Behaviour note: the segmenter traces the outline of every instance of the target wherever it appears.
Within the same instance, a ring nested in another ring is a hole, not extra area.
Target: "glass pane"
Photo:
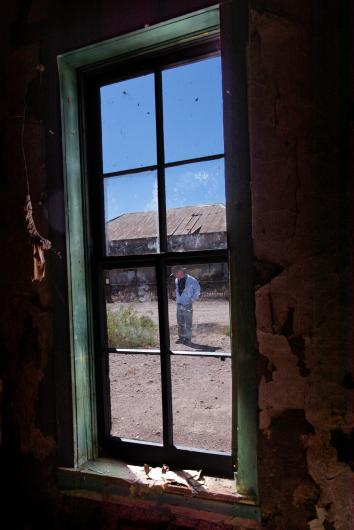
[[[177,265],[167,270],[169,280],[168,293],[170,343],[172,351],[197,351],[227,353],[231,352],[230,335],[228,268],[226,263],[210,263],[208,264],[188,265],[188,267]]]
[[[109,366],[111,409],[111,435],[119,437],[157,442],[162,442],[162,421],[160,360],[159,356],[132,354],[113,354],[109,355]]]
[[[166,162],[171,162],[222,153],[224,149],[223,142],[221,70],[220,57],[214,57],[165,70],[162,75],[163,85],[164,136],[165,144],[165,156]]]
[[[224,173],[224,159],[219,159],[212,161],[188,164],[174,167],[166,168],[166,198],[168,247],[169,251],[179,251],[227,248]]]
[[[156,170],[147,172],[104,178],[104,195],[106,230],[106,247],[107,255],[129,255],[153,253],[157,251],[158,245],[158,217],[157,194],[157,181]]]
[[[171,356],[172,374],[173,416],[174,436],[174,444],[203,449],[231,452],[231,358],[222,359],[210,357]]]
[[[150,74],[122,81],[101,87],[100,93],[101,97],[102,145],[103,159],[103,172],[107,173],[136,168],[156,164],[156,134],[154,74]]]
[[[146,349],[159,349],[159,341],[158,312],[155,272],[153,267],[142,267],[144,268],[114,269],[105,271],[105,292],[108,347],[112,348],[133,350]]]

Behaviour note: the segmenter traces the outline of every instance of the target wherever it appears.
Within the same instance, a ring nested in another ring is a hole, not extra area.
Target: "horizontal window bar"
[[[164,444],[155,442],[150,442],[143,440],[137,440],[128,438],[120,437],[122,438],[118,438],[122,443],[127,444],[125,443],[141,446],[141,445],[149,447],[153,447],[162,448]]]
[[[106,456],[120,456],[130,460],[131,463],[155,465],[161,466],[165,464],[169,465],[171,469],[175,468],[184,469],[203,469],[203,473],[223,477],[232,477],[234,472],[231,453],[204,450],[200,450],[183,446],[167,446],[163,447],[155,443],[111,437],[105,440],[104,447]]]
[[[224,158],[224,153],[220,153],[218,154],[201,157],[183,160],[176,161],[163,164],[163,167],[167,168],[196,163]],[[144,172],[157,170],[159,165],[150,165],[152,166],[147,166],[128,169],[115,172],[103,173],[104,178],[114,177]]]
[[[231,456],[231,452],[214,451],[205,449],[199,449],[191,447],[185,446],[174,445],[173,448],[179,451],[187,452],[191,454],[197,454],[201,455],[205,454],[209,456],[213,455],[218,456]],[[130,444],[140,446],[154,447],[159,448],[164,446],[160,443],[154,442],[149,442],[142,440],[138,440],[127,438],[122,437],[120,438],[116,438],[118,440],[124,444]],[[111,437],[114,439],[115,437]]]
[[[204,357],[227,358],[231,358],[231,352],[224,352],[196,350],[192,351],[180,350],[169,350],[166,354],[181,356],[195,356]],[[136,349],[104,348],[104,353],[130,354],[160,355],[161,351],[157,349]]]
[[[220,154],[211,155],[207,156],[189,159],[179,161],[169,162],[165,164],[166,169],[167,168],[174,167],[184,165],[201,162],[215,160],[219,159],[224,158],[224,153],[220,153]]]
[[[98,65],[96,63],[87,65],[80,69],[80,73],[84,76],[87,81],[93,83],[99,87],[117,82],[128,78],[150,73],[158,68],[164,69],[191,62],[197,59],[206,59],[206,58],[220,55],[220,45],[219,32],[215,31],[198,39],[195,43],[187,42],[171,43],[168,47],[156,49],[154,53],[147,57],[145,53],[138,53],[135,57],[130,55],[127,57],[125,54],[121,57],[114,57]],[[119,70],[120,76],[116,75]]]
[[[231,456],[231,452],[227,452],[215,451],[204,449],[199,449],[191,447],[185,446],[175,445],[174,447],[179,451],[187,452],[193,454],[205,454],[209,456]]]
[[[160,355],[160,350],[156,349],[135,349],[115,348],[107,348],[103,350],[107,353],[132,354],[139,354],[156,355]]]
[[[162,261],[165,265],[185,264],[194,263],[192,264],[219,262],[227,262],[228,258],[228,249],[218,249],[216,250],[203,250],[190,252],[186,251],[182,253],[177,252],[169,253],[149,254],[138,256],[127,255],[125,256],[104,256],[99,260],[101,264],[102,268],[111,269],[115,268],[120,269],[128,267],[147,266],[155,266]]]
[[[158,166],[156,165],[150,165],[152,166],[147,166],[129,169],[117,171],[118,172],[103,173],[103,177],[105,178],[121,176],[132,174],[145,172],[157,170]]]
[[[231,353],[229,352],[225,352],[223,353],[215,351],[216,352],[204,351],[200,350],[190,351],[181,350],[179,351],[175,350],[171,350],[170,353],[171,355],[186,356],[195,356],[206,357],[227,358],[231,358]]]

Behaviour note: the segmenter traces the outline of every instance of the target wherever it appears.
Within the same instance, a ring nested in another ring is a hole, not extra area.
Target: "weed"
[[[150,347],[155,345],[157,341],[157,326],[149,316],[141,315],[130,305],[125,308],[119,308],[117,312],[110,309],[107,310],[107,320],[108,342],[108,347],[131,348],[137,348]]]
[[[229,324],[225,326],[224,329],[224,335],[228,336],[229,338],[231,334],[230,330],[230,326]]]

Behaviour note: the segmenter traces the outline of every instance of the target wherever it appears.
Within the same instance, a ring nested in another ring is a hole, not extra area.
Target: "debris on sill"
[[[144,471],[147,479],[154,481],[154,484],[161,486],[164,491],[193,495],[200,492],[205,483],[205,479],[202,475],[202,470],[198,471],[189,471],[185,470],[179,471],[171,471],[167,465],[160,467],[151,468],[148,464],[144,464]]]
[[[90,461],[80,467],[79,473],[92,473],[107,477],[108,480],[117,480],[121,483],[130,484],[130,492],[132,496],[146,496],[148,490],[160,493],[166,493],[178,494],[183,496],[194,497],[230,503],[240,503],[250,505],[255,505],[254,499],[245,496],[237,493],[235,486],[235,480],[231,478],[212,477],[203,474],[202,470],[172,470],[166,465],[152,467],[147,463],[143,466],[128,464],[123,461],[106,458],[101,458],[95,461]]]

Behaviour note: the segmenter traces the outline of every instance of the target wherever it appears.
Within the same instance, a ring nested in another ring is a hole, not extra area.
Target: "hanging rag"
[[[25,219],[27,224],[27,230],[30,236],[32,245],[33,253],[33,268],[34,266],[32,281],[41,281],[45,276],[45,251],[49,250],[52,246],[49,240],[41,236],[36,228],[33,218],[32,207],[30,195],[26,195],[25,215]]]

